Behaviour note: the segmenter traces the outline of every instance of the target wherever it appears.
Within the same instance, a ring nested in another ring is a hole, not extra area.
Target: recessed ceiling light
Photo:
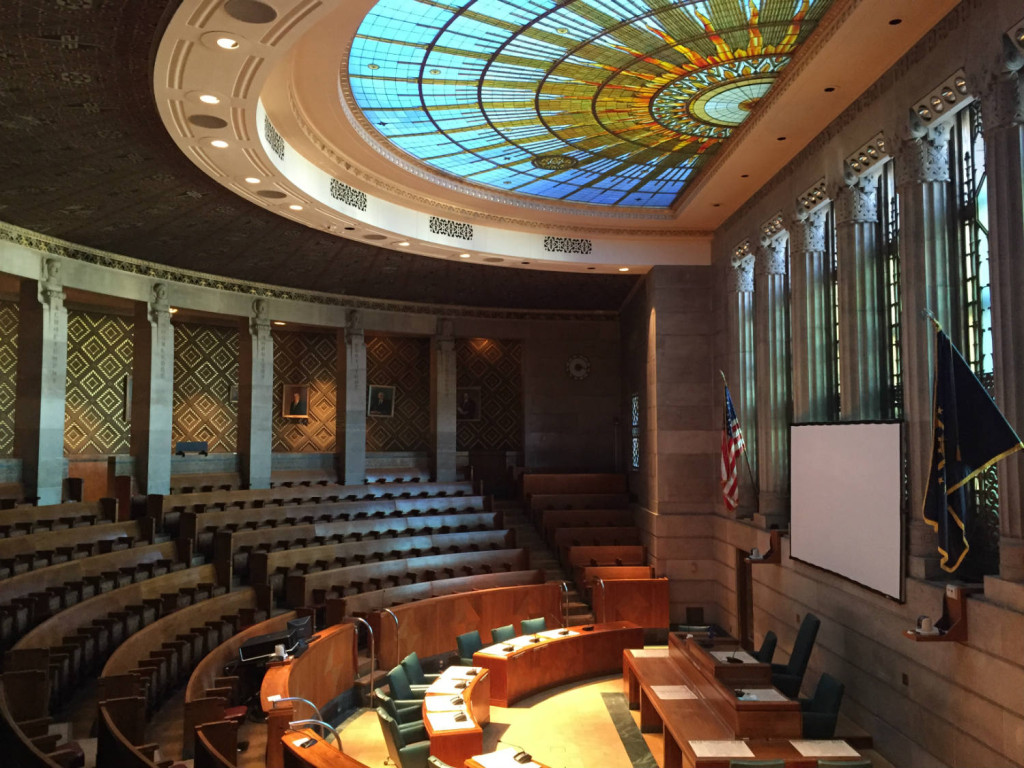
[[[521,264],[524,265],[528,265],[531,263],[528,261],[522,261]]]
[[[629,267],[621,267],[617,269],[619,270],[617,271],[623,272],[627,272],[629,271]]]
[[[749,178],[749,174],[741,174],[741,178]]]
[[[405,247],[409,246],[411,244],[407,241],[401,241],[396,243],[398,246]]]
[[[250,184],[256,184],[260,183],[260,179],[256,177],[247,177],[243,180]]]
[[[587,266],[587,270],[596,270],[596,267],[592,266],[588,267]]]
[[[777,137],[777,141],[785,141],[787,137],[783,136],[779,136],[781,137]]]
[[[211,94],[204,94],[199,97],[200,101],[207,104],[215,105],[220,103],[220,99],[216,96]]]
[[[221,37],[216,40],[217,45],[221,48],[227,50],[236,50],[239,46],[238,41],[233,38],[227,37]]]
[[[170,307],[169,310],[168,310],[170,314],[176,314],[179,310],[178,308],[174,307]]]
[[[371,70],[377,70],[380,68],[379,65],[371,63],[367,65],[367,68]]]
[[[223,140],[219,139],[214,139],[210,143],[213,147],[220,148],[226,148],[229,146],[227,142]]]
[[[721,206],[721,204],[719,203],[716,203],[712,204],[712,207],[716,207],[716,208]]]
[[[824,92],[829,93],[833,92],[837,89],[833,86],[829,86],[824,88]]]
[[[900,18],[893,18],[888,21],[888,24],[892,26],[896,26],[902,23],[902,19]]]
[[[285,326],[287,322],[281,321],[273,321],[273,325],[278,326]]]
[[[471,254],[467,253],[463,253],[459,254],[459,258],[461,258],[466,259],[471,258]]]
[[[303,206],[296,204],[292,204],[288,206],[290,210],[296,211],[300,211],[303,210]]]
[[[355,229],[356,228],[351,226],[347,226],[343,228],[347,231],[354,231]]]

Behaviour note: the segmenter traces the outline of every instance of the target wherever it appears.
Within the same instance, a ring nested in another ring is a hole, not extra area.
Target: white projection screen
[[[837,574],[897,600],[903,600],[901,423],[851,422],[845,423],[791,425],[791,557]]]

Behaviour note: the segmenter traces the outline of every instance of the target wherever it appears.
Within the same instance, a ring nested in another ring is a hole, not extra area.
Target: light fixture
[[[406,247],[410,245],[409,241],[400,241],[395,244],[401,247]]]
[[[919,106],[917,111],[919,116],[924,120],[928,121],[932,118],[931,112],[925,105]]]
[[[212,147],[219,148],[226,148],[229,146],[227,141],[220,139],[215,139],[210,142]]]
[[[461,258],[466,259],[471,258],[471,254],[467,253],[463,253],[459,254],[459,258]]]
[[[954,84],[957,90],[962,94],[966,94],[968,90],[966,78],[962,76],[959,76],[955,78]]]
[[[239,44],[237,40],[227,36],[217,38],[216,43],[220,48],[227,50],[234,50],[238,48]]]
[[[199,100],[204,103],[212,105],[220,104],[220,100],[217,96],[210,94],[204,94],[199,96]]]
[[[247,183],[252,184],[256,184],[260,183],[260,179],[256,177],[247,177],[243,180]]]
[[[930,102],[933,109],[937,112],[941,112],[944,108],[945,105],[943,100],[937,96],[932,98]]]
[[[618,270],[620,272],[627,272],[631,269],[628,267],[619,267]]]
[[[296,204],[292,204],[288,206],[290,210],[296,211],[300,211],[303,210],[303,206]]]
[[[273,321],[273,325],[278,326],[285,326],[287,322],[283,321]]]
[[[901,18],[893,18],[888,21],[888,25],[895,26],[899,25],[903,22]]]
[[[178,313],[179,309],[175,307],[170,307],[168,311],[169,311],[169,314],[174,314]]]

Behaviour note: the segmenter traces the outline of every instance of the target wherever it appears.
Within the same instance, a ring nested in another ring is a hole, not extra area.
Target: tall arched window
[[[882,272],[881,288],[883,293],[881,305],[885,313],[885,326],[882,330],[885,336],[883,347],[885,360],[883,370],[887,382],[883,395],[883,409],[888,418],[899,420],[903,418],[903,390],[901,344],[900,257],[899,248],[899,202],[896,190],[894,162],[885,162],[878,180],[879,234],[878,239]]]
[[[825,255],[827,267],[830,272],[829,304],[830,308],[830,337],[831,352],[830,359],[833,370],[831,380],[835,383],[829,406],[830,421],[839,421],[841,414],[840,348],[839,343],[840,326],[839,319],[839,279],[836,218],[834,201],[826,203],[825,224]]]

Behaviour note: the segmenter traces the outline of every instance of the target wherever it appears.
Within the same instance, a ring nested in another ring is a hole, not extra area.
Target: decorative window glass
[[[637,471],[640,467],[640,405],[638,392],[631,395],[631,468]]]
[[[879,241],[882,269],[882,306],[885,310],[884,343],[884,374],[886,378],[883,407],[888,418],[898,420],[903,418],[903,391],[901,345],[900,255],[899,250],[899,201],[895,186],[894,162],[886,162],[878,182],[879,222]]]
[[[839,341],[839,296],[838,273],[837,233],[834,204],[829,202],[826,209],[825,230],[825,253],[830,279],[829,285],[830,337],[829,341],[831,349],[830,359],[831,363],[831,381],[835,383],[829,405],[830,420],[838,421],[841,415],[841,395]]]

